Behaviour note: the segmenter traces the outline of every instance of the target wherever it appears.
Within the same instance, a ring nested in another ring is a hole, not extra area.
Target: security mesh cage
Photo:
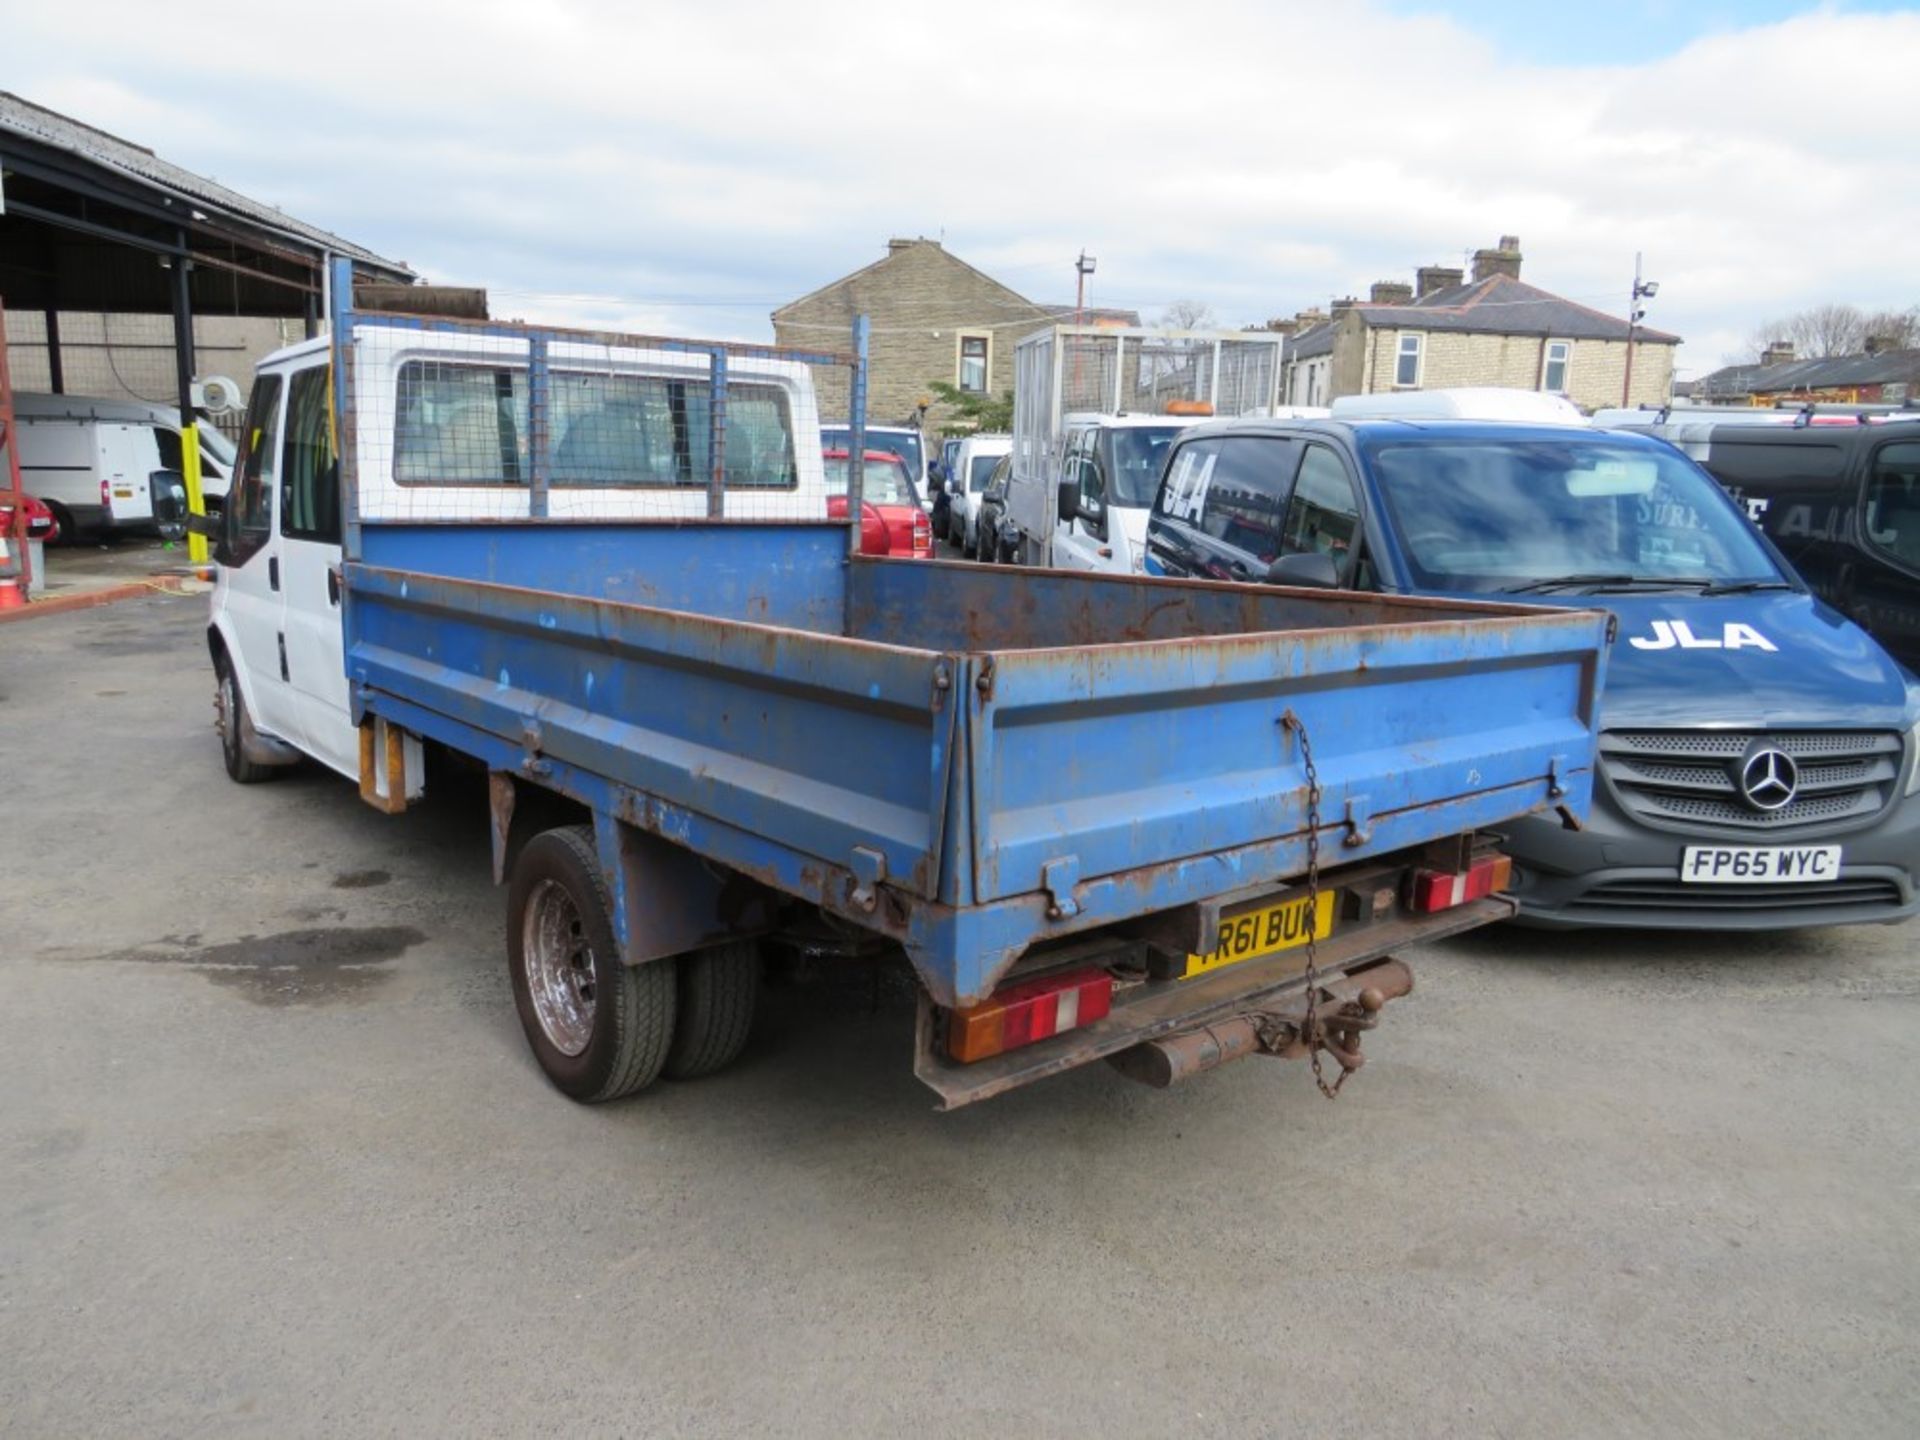
[[[865,390],[854,355],[344,311],[335,318],[344,358],[340,380],[327,401],[337,408],[351,523],[531,519],[626,519],[676,521],[800,521],[844,518],[848,502],[833,503],[820,442],[822,416],[816,396],[823,388],[857,396]]]

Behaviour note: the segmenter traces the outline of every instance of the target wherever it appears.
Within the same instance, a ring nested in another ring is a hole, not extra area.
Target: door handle
[[[327,587],[329,600],[332,605],[339,606],[341,599],[341,587],[342,581],[341,570],[338,565],[328,566],[327,573]]]
[[[268,564],[268,576],[270,589],[277,592],[281,589],[279,561],[277,556],[270,556]]]

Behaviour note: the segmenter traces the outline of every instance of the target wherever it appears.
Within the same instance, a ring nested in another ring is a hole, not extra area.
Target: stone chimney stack
[[[1417,294],[1419,298],[1459,286],[1465,279],[1463,269],[1439,266],[1420,267],[1416,272]]]
[[[1411,302],[1414,297],[1414,291],[1411,285],[1399,282],[1380,281],[1373,284],[1370,291],[1370,302],[1374,304],[1391,305],[1403,305]]]
[[[1793,363],[1796,358],[1793,342],[1786,340],[1777,340],[1767,345],[1761,357],[1760,364],[1764,367],[1768,367]]]
[[[1495,275],[1505,275],[1516,280],[1520,278],[1522,257],[1517,236],[1502,235],[1496,249],[1477,251],[1473,258],[1473,279],[1477,283]]]
[[[1338,319],[1351,310],[1359,303],[1355,297],[1349,296],[1331,301],[1329,309],[1332,318]]]
[[[1874,334],[1866,337],[1863,345],[1864,353],[1870,356],[1897,349],[1897,342],[1895,337],[1882,334]]]

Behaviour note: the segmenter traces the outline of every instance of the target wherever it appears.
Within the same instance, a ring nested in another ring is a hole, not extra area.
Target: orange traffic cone
[[[4,535],[0,535],[0,611],[22,608],[28,603],[18,576],[19,567],[14,558],[12,549]]]

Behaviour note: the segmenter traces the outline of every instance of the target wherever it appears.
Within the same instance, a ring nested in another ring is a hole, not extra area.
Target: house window
[[[963,393],[986,394],[988,384],[989,338],[984,336],[961,336],[959,342],[958,386]]]
[[[1545,347],[1542,370],[1541,387],[1543,391],[1562,394],[1566,392],[1571,353],[1571,341],[1549,341]]]
[[[1403,334],[1399,336],[1394,381],[1396,388],[1416,388],[1420,383],[1424,345],[1424,334]]]

